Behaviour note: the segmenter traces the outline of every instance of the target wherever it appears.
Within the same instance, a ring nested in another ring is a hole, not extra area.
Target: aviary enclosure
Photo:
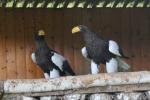
[[[67,3],[64,2],[64,7],[61,1],[54,2],[54,6],[50,6],[48,0],[27,2],[27,0],[23,0],[21,1],[17,0],[14,2],[10,0],[6,2],[0,1],[1,8],[0,9],[0,80],[15,79],[38,79],[44,77],[41,69],[34,64],[31,59],[31,54],[35,49],[35,42],[33,36],[34,33],[41,29],[45,30],[46,36],[46,40],[49,46],[50,47],[66,57],[75,73],[78,75],[84,75],[89,74],[89,68],[90,64],[86,62],[81,53],[81,49],[84,45],[83,39],[80,34],[74,35],[71,34],[71,30],[74,26],[79,25],[85,25],[100,35],[106,38],[115,40],[122,47],[125,54],[131,58],[125,61],[131,66],[130,71],[149,71],[150,69],[150,21],[150,11],[149,7],[150,1],[146,0],[143,2],[130,2],[126,2],[123,8],[114,9],[118,5],[116,0],[112,0],[115,4],[109,7],[110,2],[104,2],[103,6],[98,7],[98,3],[101,0],[96,0],[95,5],[91,6],[93,2],[85,1],[85,5],[83,2],[85,0],[81,0],[82,2],[74,3],[77,4],[71,8],[73,9],[67,9],[69,4],[69,0],[66,0]],[[105,70],[104,65],[100,65],[100,72],[104,74]],[[82,7],[85,8],[91,7],[93,9],[81,9]],[[129,6],[134,8],[125,8]],[[23,2],[22,6],[19,6],[22,4],[19,2]],[[137,7],[144,7],[142,8],[135,8]]]
[[[4,9],[0,8],[0,19],[1,23],[0,32],[1,32],[0,37],[0,56],[0,79],[16,79],[16,78],[20,79],[27,78],[25,79],[34,78],[41,78],[42,76],[40,69],[32,62],[31,58],[31,54],[35,48],[35,42],[32,34],[41,29],[45,30],[46,35],[46,39],[50,47],[54,49],[66,57],[75,72],[80,75],[88,73],[88,68],[81,54],[81,49],[84,45],[83,40],[80,34],[74,35],[71,34],[71,30],[73,26],[81,24],[85,25],[89,27],[93,30],[106,38],[112,39],[116,41],[120,44],[124,51],[126,55],[130,57],[130,59],[126,61],[132,66],[131,69],[133,71],[150,70],[149,64],[150,66],[149,58],[150,60],[150,45],[149,47],[150,39],[150,28],[149,30],[150,22],[150,10],[148,9],[88,9]]]

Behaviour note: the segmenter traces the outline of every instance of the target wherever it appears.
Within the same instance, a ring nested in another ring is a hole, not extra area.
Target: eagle
[[[78,26],[73,27],[72,32],[72,34],[79,33],[79,32],[82,33],[83,38],[85,43],[85,45],[81,50],[82,55],[87,59],[91,60],[91,73],[93,74],[97,74],[99,71],[99,66],[100,64],[104,64],[106,65],[106,69],[107,73],[114,73],[120,71],[127,71],[130,67],[127,63],[122,60],[121,58],[125,58],[127,59],[129,58],[125,56],[121,48],[115,41],[107,39],[105,39],[99,36],[94,32],[90,30],[87,26],[82,25],[78,25]]]
[[[38,32],[34,34],[35,43],[36,45],[36,49],[31,55],[31,57],[32,61],[40,67],[44,73],[44,75],[46,79],[60,77],[60,76],[75,75],[74,71],[71,68],[67,60],[60,54],[54,50],[48,47],[47,42],[45,40],[45,32],[43,30],[39,30]]]

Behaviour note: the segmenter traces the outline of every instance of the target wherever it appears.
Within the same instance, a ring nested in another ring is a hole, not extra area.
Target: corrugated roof
[[[99,8],[103,7],[114,8],[127,8],[138,7],[142,7],[147,8],[145,7],[150,7],[150,0],[0,0],[0,7],[3,8]]]

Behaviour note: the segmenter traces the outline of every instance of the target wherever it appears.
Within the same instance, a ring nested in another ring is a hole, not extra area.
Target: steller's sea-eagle
[[[124,55],[122,50],[116,42],[112,40],[104,39],[103,38],[98,36],[97,34],[92,31],[87,27],[83,25],[81,25],[74,27],[72,30],[72,34],[74,34],[80,32],[83,34],[84,42],[85,42],[85,46],[81,49],[82,55],[86,58],[90,59],[91,61],[91,73],[93,74],[97,74],[99,71],[99,64],[101,64],[101,63],[106,65],[106,71],[109,73],[119,72],[118,71],[120,68],[120,71],[126,71],[128,70],[130,66],[122,60],[120,59],[123,58],[129,58]]]
[[[48,46],[45,40],[45,32],[42,30],[38,31],[40,32],[34,34],[34,37],[36,45],[36,49],[31,55],[31,57],[34,63],[36,64],[43,70],[44,74],[44,75],[46,79],[53,78],[61,76],[71,75],[75,75],[75,74],[71,68],[67,60],[61,55],[57,52],[48,47]]]

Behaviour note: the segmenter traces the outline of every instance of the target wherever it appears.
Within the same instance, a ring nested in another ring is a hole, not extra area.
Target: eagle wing
[[[71,68],[67,60],[62,56],[56,52],[54,52],[54,54],[51,58],[52,62],[57,66],[58,66],[60,70],[68,75],[68,74],[71,75],[75,75],[75,74]]]
[[[115,55],[118,56],[122,56],[120,53],[118,44],[114,41],[113,40],[109,40],[109,52],[110,52]]]

